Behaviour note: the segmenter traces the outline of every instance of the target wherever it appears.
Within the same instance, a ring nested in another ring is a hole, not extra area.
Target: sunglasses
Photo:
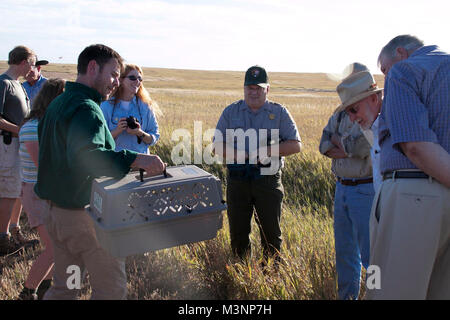
[[[140,80],[139,81],[139,82],[143,82],[141,81],[143,80],[141,76],[135,77],[137,76],[131,75],[128,76],[124,78],[127,78],[132,81]]]

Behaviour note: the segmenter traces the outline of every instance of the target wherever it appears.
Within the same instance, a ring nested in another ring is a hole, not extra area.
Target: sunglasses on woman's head
[[[143,80],[141,76],[135,77],[137,76],[131,75],[125,77],[132,81],[140,80],[139,81],[139,82],[143,82],[141,81]]]

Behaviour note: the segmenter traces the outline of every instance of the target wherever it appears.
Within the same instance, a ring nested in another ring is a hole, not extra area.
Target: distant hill
[[[242,88],[245,70],[241,72],[233,71],[211,71],[157,68],[143,68],[145,85],[150,88],[184,89],[197,90],[239,90]],[[301,73],[271,72],[268,70],[271,87],[271,91],[277,93],[319,92],[335,94],[335,89],[338,83],[328,78],[325,73]],[[76,65],[70,64],[64,64],[50,63],[49,65],[43,66],[42,71],[46,77],[59,77],[73,81],[76,77]],[[381,75],[374,75],[380,87],[384,85],[384,77]],[[0,73],[7,69],[7,61],[0,61]]]

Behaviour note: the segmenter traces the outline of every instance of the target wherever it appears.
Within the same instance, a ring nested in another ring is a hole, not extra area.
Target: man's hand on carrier
[[[152,155],[138,154],[135,160],[130,167],[138,169],[144,169],[146,173],[145,176],[146,177],[154,176],[158,175],[163,174],[164,171],[166,167],[166,165],[158,156],[154,155]]]

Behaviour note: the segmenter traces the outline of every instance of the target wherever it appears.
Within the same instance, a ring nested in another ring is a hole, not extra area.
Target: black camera
[[[12,133],[8,131],[2,131],[3,138],[3,142],[6,146],[7,145],[11,144],[12,140]]]
[[[132,116],[130,116],[126,118],[127,125],[130,129],[134,129],[138,128],[138,124],[136,123],[140,123],[139,122],[136,117]]]
[[[136,117],[132,116],[130,116],[126,118],[127,125],[130,129],[134,129],[138,128],[138,124],[139,122]],[[139,137],[137,137],[137,141],[139,145],[142,141],[143,140]]]

